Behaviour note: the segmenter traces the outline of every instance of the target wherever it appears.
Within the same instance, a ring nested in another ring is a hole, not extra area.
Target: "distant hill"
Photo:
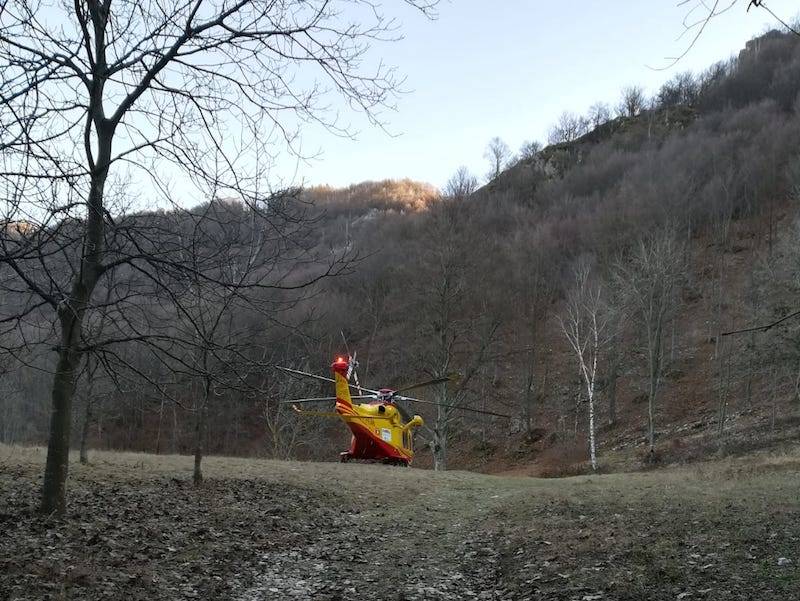
[[[328,186],[316,186],[305,189],[305,196],[327,211],[340,211],[344,210],[365,211],[372,209],[381,211],[416,212],[426,209],[440,196],[439,191],[432,185],[407,179],[397,180],[388,179],[380,181],[367,181],[342,188],[335,188]]]

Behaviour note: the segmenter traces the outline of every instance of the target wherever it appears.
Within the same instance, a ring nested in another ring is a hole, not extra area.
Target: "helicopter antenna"
[[[353,378],[360,395],[363,395],[363,391],[360,385],[357,374],[357,369],[358,363],[356,359],[357,351],[354,351],[351,355],[348,343],[343,330],[339,330],[342,337],[348,357],[349,368],[352,373]]]
[[[358,363],[356,359],[356,355],[357,351],[354,351],[353,355],[351,358],[351,363],[353,367],[353,375],[354,381],[359,392],[359,394],[363,394],[363,391],[360,385],[357,374],[357,369]]]

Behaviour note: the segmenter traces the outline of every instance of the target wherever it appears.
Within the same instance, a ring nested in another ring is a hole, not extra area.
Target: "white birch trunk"
[[[598,327],[596,318],[596,314],[592,314],[592,327],[594,347],[593,352],[591,373],[588,379],[588,398],[590,459],[593,471],[597,471],[596,445],[595,424],[594,390],[595,386],[595,380],[597,369],[597,359],[599,348],[599,344]]]
[[[588,409],[588,436],[590,460],[593,472],[597,470],[597,454],[594,395],[600,343],[600,332],[606,324],[598,322],[598,314],[600,310],[600,289],[590,290],[588,280],[589,275],[588,268],[576,271],[576,288],[568,302],[568,321],[559,320],[562,329],[577,357],[579,372],[587,391]],[[577,423],[577,407],[576,409],[576,425]]]

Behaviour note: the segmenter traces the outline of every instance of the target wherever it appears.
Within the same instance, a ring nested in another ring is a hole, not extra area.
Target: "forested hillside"
[[[752,41],[735,59],[671,79],[651,100],[626,89],[620,109],[560,119],[546,148],[524,154],[481,188],[470,174],[460,170],[442,191],[409,181],[358,184],[344,190],[321,187],[288,191],[256,209],[230,200],[199,203],[190,213],[144,212],[117,215],[108,235],[113,256],[123,263],[146,254],[160,264],[158,273],[132,265],[101,285],[90,319],[72,445],[157,452],[193,452],[199,445],[209,453],[333,459],[349,438],[339,423],[299,419],[279,400],[331,390],[290,379],[269,367],[276,364],[325,373],[334,354],[357,350],[360,381],[373,387],[396,386],[429,377],[453,375],[451,382],[419,394],[436,401],[511,414],[511,419],[468,414],[451,407],[414,407],[429,425],[417,441],[419,464],[432,463],[423,440],[433,443],[439,466],[506,469],[517,463],[551,475],[586,469],[593,436],[601,469],[623,451],[635,451],[643,461],[668,461],[767,444],[796,433],[800,392],[800,320],[788,320],[768,330],[722,336],[726,332],[769,323],[796,311],[800,277],[800,44],[796,36],[772,32]],[[7,287],[3,296],[1,442],[41,442],[46,440],[51,372],[56,328],[26,291]],[[32,279],[70,269],[70,222],[42,224],[8,223],[3,232],[4,252],[17,255]],[[25,255],[36,237],[37,255]]]

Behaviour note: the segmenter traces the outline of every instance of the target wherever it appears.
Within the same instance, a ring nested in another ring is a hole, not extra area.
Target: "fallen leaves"
[[[281,477],[255,461],[240,475],[212,474],[199,490],[167,470],[148,477],[119,468],[102,474],[86,469],[70,480],[70,513],[61,521],[36,515],[39,470],[16,470],[12,478],[0,472],[0,598],[21,601],[47,599],[149,600],[214,599],[241,601],[379,599],[411,601],[477,599],[499,601],[694,601],[787,598],[798,589],[798,570],[789,552],[800,541],[800,510],[790,502],[798,496],[796,476],[791,473],[776,498],[784,509],[775,513],[768,502],[755,506],[746,495],[763,494],[764,486],[745,483],[718,502],[698,486],[656,487],[657,474],[646,476],[648,485],[623,487],[621,477],[592,478],[592,491],[578,490],[567,481],[506,480],[459,474],[435,474],[370,466],[283,464]]]

